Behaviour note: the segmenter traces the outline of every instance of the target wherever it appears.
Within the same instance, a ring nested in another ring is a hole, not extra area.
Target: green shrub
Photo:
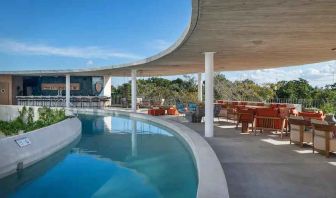
[[[13,135],[18,133],[18,131],[15,127],[14,129],[11,122],[0,121],[0,131],[7,136],[9,135]]]
[[[330,103],[327,102],[327,103],[322,104],[320,108],[321,108],[322,111],[326,114],[335,114],[336,110],[336,106],[334,104]]]
[[[34,121],[34,112],[33,108],[29,107],[28,110],[25,106],[20,110],[19,111],[19,116],[15,119],[11,121],[8,122],[4,121],[0,121],[0,132],[4,133],[6,136],[15,135],[19,133],[20,131],[27,132],[48,126],[52,124],[54,124],[63,120],[67,118],[65,114],[65,110],[61,109],[51,109],[46,107],[40,108],[38,110],[39,115],[39,119],[36,121]]]

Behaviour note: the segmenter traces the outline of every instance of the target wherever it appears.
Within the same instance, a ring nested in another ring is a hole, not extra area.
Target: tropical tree
[[[307,80],[300,78],[299,79],[299,80],[286,81],[282,81],[278,83],[280,85],[277,91],[276,92],[276,96],[279,98],[300,99],[312,99],[312,95],[314,88],[309,84]]]

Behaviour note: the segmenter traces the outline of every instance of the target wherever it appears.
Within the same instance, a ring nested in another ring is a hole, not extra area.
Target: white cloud
[[[231,72],[227,72],[225,73],[230,80],[237,80],[250,79],[260,84],[267,83],[272,83],[283,80],[287,81],[296,79],[301,78],[308,80],[313,86],[322,86],[333,83],[334,75],[336,80],[336,61],[330,61],[326,62],[319,63],[306,65],[291,67],[272,69],[267,69],[247,71]]]
[[[131,53],[121,52],[114,50],[95,46],[79,47],[59,47],[51,46],[46,44],[32,43],[26,43],[8,39],[0,39],[0,52],[20,54],[35,55],[54,56],[58,56],[78,58],[84,58],[88,59],[92,58],[103,59],[119,58],[134,59],[138,59],[143,58],[137,55]]]
[[[87,66],[90,66],[94,64],[94,62],[92,60],[88,60],[86,63]]]
[[[172,43],[168,41],[161,39],[156,39],[152,41],[148,43],[147,42],[147,46],[151,48],[152,49],[153,49],[157,50],[162,51],[168,48],[169,48]]]

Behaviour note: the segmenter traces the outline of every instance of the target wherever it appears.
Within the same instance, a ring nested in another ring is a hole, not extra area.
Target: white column
[[[137,70],[132,70],[131,73],[131,97],[132,111],[135,112],[136,112],[137,98],[137,91],[136,78]]]
[[[213,131],[214,125],[213,127],[214,113],[214,89],[213,85],[214,77],[214,53],[216,52],[205,52],[205,137],[213,137],[214,132]]]
[[[66,107],[69,108],[70,106],[70,75],[68,74],[66,74]]]
[[[202,90],[203,84],[202,77],[202,73],[198,73],[198,101],[201,102],[202,102],[202,94],[203,96],[202,92],[203,94]]]
[[[111,93],[112,81],[112,77],[110,76],[106,76],[102,77],[104,78],[104,86],[103,90],[100,95],[101,96],[103,96],[111,98]],[[110,100],[106,102],[105,105],[109,105],[110,107],[111,103],[111,99],[108,99]]]
[[[103,96],[111,97],[111,91],[112,81],[112,77],[110,76],[105,76],[103,77],[104,79],[104,86],[103,90],[101,94]]]
[[[132,134],[131,138],[132,150],[132,157],[136,157],[137,155],[137,122],[136,120],[132,120]]]

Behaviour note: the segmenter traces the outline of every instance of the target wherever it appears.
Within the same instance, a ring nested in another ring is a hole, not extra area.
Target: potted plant
[[[324,120],[328,122],[330,124],[336,124],[336,120],[334,115],[336,110],[335,104],[334,106],[332,103],[326,103],[321,106],[322,111],[326,114],[324,115],[326,115]]]

